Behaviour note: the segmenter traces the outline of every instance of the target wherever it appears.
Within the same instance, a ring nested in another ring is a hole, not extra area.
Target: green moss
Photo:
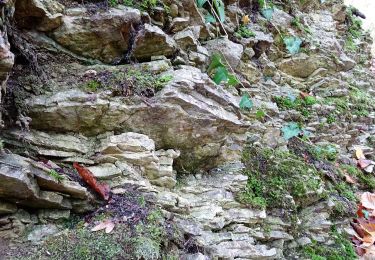
[[[171,236],[168,232],[173,232],[173,225],[170,223],[167,224],[160,210],[156,209],[150,211],[145,219],[139,221],[136,225],[117,222],[114,229],[111,233],[107,234],[104,231],[92,232],[90,227],[85,227],[80,219],[76,217],[64,227],[70,228],[58,236],[50,237],[44,244],[40,245],[37,252],[30,256],[30,259],[44,259],[48,253],[48,259],[80,259],[84,260],[101,259],[123,259],[124,255],[128,259],[173,259],[168,257],[165,248],[165,244]],[[97,223],[106,219],[112,219],[107,213],[102,213],[95,216],[91,223]]]
[[[322,146],[316,146],[309,149],[310,153],[311,153],[315,160],[321,160],[336,161],[338,153],[338,152],[334,146],[330,145],[326,145]]]
[[[243,25],[241,25],[235,33],[234,35],[238,38],[248,38],[256,36],[254,35],[256,34],[247,27]]]
[[[93,92],[97,92],[101,87],[101,83],[96,80],[91,80],[89,81],[84,84],[84,88],[88,90],[89,91]]]
[[[355,39],[359,39],[362,35],[362,21],[353,15],[354,7],[349,7],[347,13],[347,17],[346,21],[348,25],[347,28],[347,34],[346,32],[347,37],[345,43],[345,47],[348,51],[352,51],[353,52],[357,51],[358,47],[354,42]]]
[[[54,179],[59,182],[65,179],[64,178],[64,177],[54,170],[52,168],[48,173],[48,175],[52,177]]]
[[[355,252],[350,240],[342,234],[338,233],[334,228],[330,233],[330,237],[334,239],[335,243],[331,245],[327,245],[321,244],[315,241],[311,244],[300,248],[304,256],[314,260],[353,260],[358,258]]]
[[[375,176],[370,174],[367,174],[361,171],[361,170],[354,166],[348,165],[340,165],[339,171],[340,170],[342,174],[348,174],[358,180],[359,182],[362,186],[362,188],[366,189],[371,190],[375,189]]]
[[[97,92],[101,90],[111,90],[114,96],[130,96],[135,94],[143,96],[153,96],[157,92],[161,90],[168,82],[172,80],[172,75],[161,75],[155,74],[151,72],[146,69],[140,69],[126,68],[118,70],[110,71],[102,71],[98,72],[96,76],[84,82],[80,86],[85,90],[91,92]]]
[[[309,165],[302,159],[291,153],[284,151],[275,151],[267,148],[251,147],[247,148],[244,152],[243,157],[243,161],[247,167],[244,172],[248,177],[247,187],[237,195],[240,202],[250,205],[256,208],[269,208],[280,207],[292,209],[294,207],[290,202],[289,196],[292,196],[297,203],[303,204],[304,199],[307,199],[312,193],[317,192],[322,183],[319,174],[313,166]]]
[[[293,99],[289,97],[274,97],[274,100],[280,109],[284,110],[288,110],[293,109],[299,111],[302,116],[306,120],[311,116],[312,108],[314,104],[318,103],[314,96],[308,96],[304,98],[298,97],[294,99]]]
[[[341,196],[349,200],[350,201],[356,202],[357,200],[357,198],[354,193],[352,189],[349,185],[344,182],[340,182],[335,185],[335,189],[337,190],[340,195]]]

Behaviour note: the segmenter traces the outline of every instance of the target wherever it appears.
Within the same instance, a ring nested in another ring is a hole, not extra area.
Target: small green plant
[[[226,65],[225,64],[222,60],[222,58],[220,54],[213,54],[211,62],[207,71],[208,73],[216,84],[219,85],[222,81],[230,86],[234,86],[239,84],[240,82],[234,74],[229,73],[229,72]]]
[[[332,124],[332,123],[336,122],[336,118],[334,114],[332,113],[328,115],[327,118],[327,122],[328,124]]]
[[[208,9],[212,12],[205,16],[206,23],[207,22],[219,22],[223,23],[225,20],[225,6],[223,0],[196,0],[197,4],[197,5],[199,8],[203,8],[206,3],[208,3]],[[212,6],[214,8],[209,8]]]
[[[247,27],[243,25],[241,25],[235,33],[234,35],[238,38],[248,38],[256,36],[254,35],[256,34]]]
[[[356,9],[353,7],[349,7],[347,10],[347,16],[346,21],[348,25],[347,34],[346,32],[347,36],[345,43],[345,48],[350,51],[356,51],[358,47],[357,46],[354,41],[362,36],[362,21],[354,16],[352,12]]]
[[[162,76],[161,76],[157,78],[156,78],[154,87],[155,91],[159,91],[163,89],[166,84],[170,82],[173,78],[173,76],[171,75],[164,75]]]
[[[334,146],[330,145],[325,145],[323,146],[316,146],[311,149],[310,150],[311,154],[314,156],[315,160],[321,160],[336,161],[338,153],[337,149]]]
[[[313,105],[318,103],[315,97],[311,96],[307,96],[303,98],[302,97],[298,97],[296,98],[292,96],[288,96],[290,97],[275,97],[273,98],[276,103],[278,107],[284,110],[294,109],[300,112],[303,117],[304,121],[310,118]]]
[[[49,177],[50,176],[57,181],[60,182],[65,179],[64,178],[64,177],[57,172],[53,169],[51,169],[48,173]]]
[[[295,27],[301,31],[301,32],[305,32],[306,33],[311,34],[311,31],[309,27],[308,26],[304,26],[301,22],[300,17],[296,16],[298,17],[294,17],[291,22],[291,25]]]
[[[150,10],[156,7],[158,3],[158,0],[142,0],[141,4],[140,5],[141,9],[146,10]]]
[[[112,7],[114,7],[118,5],[119,4],[118,0],[108,0],[109,5]]]
[[[260,109],[259,108],[256,112],[256,116],[257,120],[262,121],[263,121],[266,115],[266,112],[264,110]]]
[[[98,91],[101,87],[101,86],[100,82],[99,82],[95,80],[91,80],[89,81],[85,84],[85,88],[89,90],[90,91],[94,92]]]

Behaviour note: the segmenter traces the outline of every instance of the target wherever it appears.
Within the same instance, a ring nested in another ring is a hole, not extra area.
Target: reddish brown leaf
[[[359,204],[357,212],[356,212],[358,217],[360,218],[364,218],[365,217],[363,211],[363,209],[365,209],[362,204]]]
[[[304,99],[309,96],[310,96],[310,94],[305,92],[300,92],[300,97]]]
[[[365,231],[363,230],[359,224],[351,222],[351,225],[356,233],[358,234],[358,238],[361,239],[362,242],[362,239],[365,235]]]
[[[73,163],[74,168],[76,169],[83,180],[101,196],[104,200],[108,200],[109,199],[110,189],[108,185],[99,183],[94,176],[91,171],[75,162],[76,163]]]

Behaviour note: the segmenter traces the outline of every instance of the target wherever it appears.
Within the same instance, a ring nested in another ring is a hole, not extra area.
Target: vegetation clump
[[[320,196],[318,191],[322,184],[318,171],[312,166],[308,164],[301,158],[289,152],[251,146],[246,149],[243,155],[243,161],[246,166],[245,174],[249,177],[247,185],[245,190],[239,193],[238,198],[240,202],[251,205],[256,208],[274,208],[281,207],[291,209],[292,205],[290,198],[294,199],[298,203],[303,204],[303,200],[312,194]]]
[[[114,96],[129,96],[136,95],[150,97],[155,95],[155,93],[163,89],[165,85],[173,79],[173,76],[165,74],[159,75],[146,70],[125,68],[117,71],[102,71],[94,75],[82,78],[81,88],[89,92],[97,92],[103,90],[110,90]]]
[[[279,108],[283,110],[288,110],[292,109],[296,110],[301,113],[304,119],[308,119],[311,115],[312,110],[312,106],[317,103],[318,103],[315,97],[311,96],[301,97],[296,97],[298,98],[292,97],[277,96],[273,98]]]
[[[172,223],[165,219],[161,211],[143,199],[138,195],[133,192],[122,196],[118,195],[112,195],[113,202],[103,206],[91,213],[85,216],[85,220],[78,221],[74,217],[74,223],[69,223],[64,227],[69,228],[60,235],[49,238],[45,243],[39,246],[38,252],[31,256],[31,259],[40,259],[48,255],[48,259],[80,259],[84,260],[101,259],[176,259],[174,255],[167,251],[168,243],[172,238],[179,241]],[[101,231],[94,232],[92,227],[104,221],[110,221],[115,224],[114,229],[108,233]]]
[[[241,25],[235,33],[235,36],[238,38],[250,38],[255,36],[255,33],[247,27],[243,25]]]
[[[314,260],[351,260],[358,259],[350,240],[342,234],[341,234],[333,227],[330,233],[330,237],[334,239],[335,243],[330,245],[326,245],[316,242],[318,241],[313,241],[313,243],[300,248],[304,256]]]

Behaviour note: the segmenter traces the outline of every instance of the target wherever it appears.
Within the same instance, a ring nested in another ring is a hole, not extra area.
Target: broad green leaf
[[[240,82],[236,76],[232,74],[229,74],[228,79],[228,85],[232,86],[236,86],[236,85],[240,84]]]
[[[213,15],[209,14],[208,13],[205,17],[205,22],[208,23],[216,23],[217,20],[216,19]]]
[[[213,70],[219,67],[224,67],[224,63],[223,65],[221,58],[221,55],[220,55],[216,53],[216,54],[213,55],[211,59],[211,62],[208,69],[208,73],[209,73]]]
[[[222,81],[227,82],[228,80],[229,74],[227,69],[223,66],[220,66],[216,68],[215,74],[213,78],[213,80],[218,86]]]
[[[248,94],[244,94],[241,99],[239,105],[240,109],[245,110],[249,110],[253,107],[253,103],[249,97],[249,95]]]
[[[197,5],[199,8],[203,7],[203,5],[208,1],[206,0],[197,0],[196,3],[197,1]]]
[[[289,53],[293,55],[298,53],[300,49],[301,43],[302,45],[302,41],[301,39],[297,37],[292,37],[293,36],[289,37],[285,37],[284,39],[284,43],[286,47],[289,52]]]
[[[298,136],[301,132],[302,131],[298,124],[294,122],[291,122],[286,125],[287,126],[282,127],[281,131],[282,131],[284,139],[287,140],[291,139],[290,138]]]
[[[219,17],[220,21],[223,22],[225,21],[225,6],[223,0],[213,0],[214,5]]]
[[[263,16],[264,17],[269,21],[271,21],[273,16],[274,10],[273,8],[263,8],[265,9],[261,9],[261,13]]]

